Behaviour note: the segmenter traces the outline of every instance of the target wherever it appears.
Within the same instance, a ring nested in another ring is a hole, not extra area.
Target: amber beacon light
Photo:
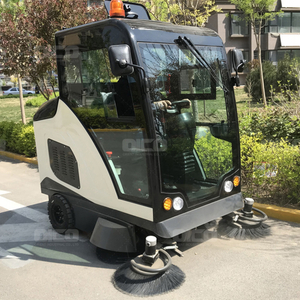
[[[110,9],[109,16],[112,17],[125,17],[125,11],[123,5],[124,7],[122,0],[111,0],[110,5]]]

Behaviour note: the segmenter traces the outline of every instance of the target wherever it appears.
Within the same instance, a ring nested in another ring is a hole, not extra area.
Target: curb
[[[255,202],[254,207],[261,210],[266,213],[268,217],[284,221],[291,222],[300,223],[300,210],[281,207],[278,206],[265,204],[256,203]],[[33,164],[38,165],[38,163],[37,158],[29,158],[22,155],[0,150],[0,155],[8,157],[17,160]]]
[[[17,160],[33,164],[38,165],[38,163],[37,158],[29,158],[23,155],[21,155],[13,153],[6,151],[1,151],[0,149],[0,155]]]
[[[255,207],[266,213],[270,218],[279,219],[279,220],[291,222],[300,223],[300,210],[287,208],[275,206],[276,205],[272,205],[256,203],[255,202],[254,207]]]

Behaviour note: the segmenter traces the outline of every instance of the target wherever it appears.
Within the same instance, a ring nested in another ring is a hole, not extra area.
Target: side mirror
[[[120,44],[122,45],[113,45],[109,47],[108,51],[111,68],[111,70],[114,76],[131,75],[134,71],[134,69],[132,65],[132,60],[129,46],[125,44]]]
[[[237,49],[233,49],[232,52],[232,56],[231,58],[232,62],[232,66],[234,70],[234,71],[239,72],[243,72],[246,61],[247,60],[244,60],[243,54],[241,50]]]
[[[234,70],[236,74],[236,77],[231,79],[233,80],[232,81],[233,85],[240,86],[240,83],[238,74],[239,72],[243,72],[246,61],[244,59],[242,51],[238,49],[233,49],[231,52],[231,59],[232,67]]]

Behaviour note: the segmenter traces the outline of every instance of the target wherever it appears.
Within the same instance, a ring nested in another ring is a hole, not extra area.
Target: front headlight
[[[174,210],[178,211],[182,209],[184,204],[184,202],[182,198],[180,197],[175,197],[173,201],[173,206]]]
[[[225,181],[224,186],[224,190],[226,193],[230,193],[233,189],[233,183],[230,181]]]

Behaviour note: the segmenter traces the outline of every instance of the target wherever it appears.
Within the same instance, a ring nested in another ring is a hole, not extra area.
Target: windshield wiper
[[[202,55],[197,49],[190,39],[185,36],[182,38],[180,35],[176,41],[175,39],[175,44],[176,42],[179,46],[183,45],[185,48],[189,49],[196,58],[200,64],[202,66],[206,68],[210,73],[210,74],[215,81],[219,83],[220,87],[222,87],[223,91],[227,93],[229,93],[229,91],[226,86],[224,86],[223,82],[222,82],[213,69],[210,65]]]

